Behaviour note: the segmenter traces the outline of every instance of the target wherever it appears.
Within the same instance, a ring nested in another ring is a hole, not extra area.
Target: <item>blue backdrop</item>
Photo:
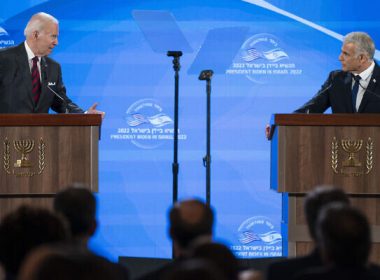
[[[167,211],[172,202],[172,187],[174,76],[171,58],[166,56],[166,50],[182,50],[180,77],[179,122],[179,198],[194,197],[205,198],[205,169],[201,161],[206,152],[206,103],[205,82],[197,80],[201,69],[213,69],[215,73],[212,80],[211,148],[212,152],[211,202],[217,214],[216,238],[231,246],[237,256],[244,258],[278,256],[282,254],[282,242],[286,242],[286,234],[281,234],[281,196],[269,190],[269,144],[264,135],[264,128],[272,113],[288,113],[300,106],[317,91],[330,70],[341,68],[338,59],[343,35],[354,30],[366,31],[379,43],[380,24],[377,10],[380,6],[376,1],[362,0],[363,12],[358,12],[354,0],[323,1],[283,0],[189,0],[185,1],[125,0],[54,0],[50,1],[32,0],[2,0],[0,12],[0,48],[22,43],[24,26],[32,14],[42,11],[52,14],[60,20],[59,45],[51,56],[62,64],[64,79],[70,97],[85,109],[98,100],[100,109],[107,113],[102,126],[102,138],[100,144],[100,190],[97,196],[99,205],[99,230],[90,243],[93,249],[113,259],[120,256],[155,257],[171,257],[171,244],[167,234]]]

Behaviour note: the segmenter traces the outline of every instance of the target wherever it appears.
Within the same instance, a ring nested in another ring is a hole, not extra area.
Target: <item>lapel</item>
[[[351,113],[355,112],[353,107],[352,98],[352,77],[350,73],[348,72],[346,72],[346,74],[343,80],[344,88],[343,92],[344,96],[345,107],[347,108],[347,112],[350,113]]]
[[[45,98],[49,95],[47,87],[48,79],[48,70],[46,57],[41,57],[41,93],[37,106],[37,112],[39,108],[44,102]]]
[[[32,95],[32,82],[30,68],[27,53],[24,44],[24,42],[17,47],[17,51],[16,60],[20,74],[22,78],[24,89],[25,87],[26,98],[30,99],[30,100],[33,104],[35,107],[35,102]]]
[[[368,93],[366,92],[364,93],[363,98],[359,107],[358,113],[359,112],[363,112],[364,109],[369,101],[370,98],[369,97],[370,94],[374,94],[375,91],[377,86],[377,83],[380,82],[380,68],[375,61],[375,66],[369,83],[367,87]]]

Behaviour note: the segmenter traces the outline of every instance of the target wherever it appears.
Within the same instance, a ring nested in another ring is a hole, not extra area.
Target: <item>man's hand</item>
[[[102,118],[102,120],[105,116],[105,112],[97,110],[96,109],[97,105],[98,107],[98,103],[94,103],[86,112],[89,114],[101,114]]]

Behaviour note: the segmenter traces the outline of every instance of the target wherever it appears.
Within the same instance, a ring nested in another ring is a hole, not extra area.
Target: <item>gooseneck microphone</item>
[[[66,99],[64,98],[54,90],[50,87],[51,86],[47,84],[47,88],[57,97],[63,102],[65,109],[65,113],[69,113],[68,106],[69,108],[69,105]]]
[[[328,78],[328,83],[327,85],[327,81],[325,82],[326,86],[321,88],[315,96],[310,100],[298,109],[293,112],[295,113],[304,113],[308,114],[310,113],[314,113],[312,108],[316,99],[322,95],[330,89],[335,83],[334,81],[336,77],[340,71],[335,71],[331,73],[329,79]]]
[[[368,92],[370,94],[375,96],[376,98],[380,98],[380,95],[379,95],[372,91],[368,89],[368,85],[369,85],[368,83],[367,87],[364,87],[360,82],[359,80],[358,82],[359,86],[364,90],[364,93]],[[377,82],[375,78],[372,78],[372,82],[375,83]]]
[[[49,84],[47,83],[46,87],[57,97],[62,101],[65,109],[65,113],[69,113],[68,107],[70,106],[70,105],[65,98],[60,95],[57,91],[53,90]],[[45,81],[47,81],[47,75],[46,70],[47,72],[48,65],[46,61],[45,57],[41,57],[41,71],[42,79]]]
[[[340,71],[336,71],[331,74],[331,79],[329,80],[331,80],[327,87],[326,87],[319,92],[318,91],[318,95],[322,94],[329,90],[334,84],[334,80],[337,75],[339,72]]]

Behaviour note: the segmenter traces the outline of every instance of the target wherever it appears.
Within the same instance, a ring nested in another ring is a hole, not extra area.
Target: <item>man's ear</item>
[[[367,62],[368,61],[368,57],[366,55],[362,54],[360,56],[360,60],[363,62]]]
[[[36,39],[38,38],[39,34],[39,32],[38,31],[34,31],[33,34],[33,38]]]

